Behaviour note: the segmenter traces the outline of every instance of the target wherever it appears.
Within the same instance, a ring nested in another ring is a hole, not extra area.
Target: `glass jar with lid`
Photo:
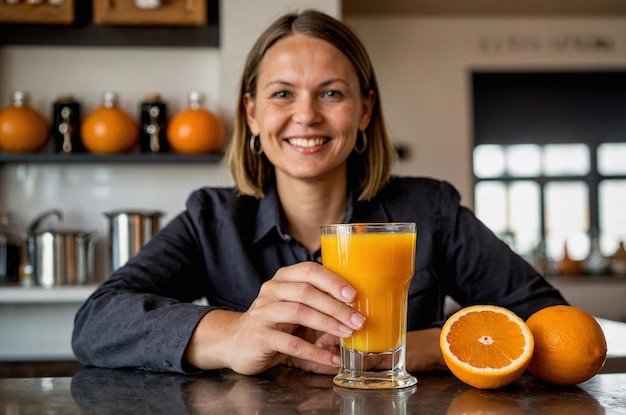
[[[168,124],[166,137],[171,148],[177,153],[188,154],[218,153],[222,151],[225,141],[225,131],[221,119],[213,112],[204,107],[205,95],[197,91],[193,91],[188,94],[188,107],[175,115]]]
[[[44,148],[49,140],[49,124],[39,111],[30,106],[29,95],[26,91],[14,91],[11,95],[11,103],[0,111],[0,146],[3,151],[10,153],[23,153],[38,152]]]
[[[133,117],[118,105],[118,94],[114,92],[104,92],[102,99],[102,105],[88,115],[81,125],[81,137],[84,145],[88,151],[92,153],[105,154],[124,153],[129,152],[135,147],[139,140],[139,129],[137,123]]]

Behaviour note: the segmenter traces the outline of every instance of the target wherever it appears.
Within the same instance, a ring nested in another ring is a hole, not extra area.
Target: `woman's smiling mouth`
[[[317,137],[315,138],[290,138],[286,140],[290,145],[297,147],[307,148],[311,148],[324,145],[330,140],[325,137]]]

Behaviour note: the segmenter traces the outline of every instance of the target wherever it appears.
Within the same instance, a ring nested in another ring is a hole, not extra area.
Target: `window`
[[[475,178],[475,210],[477,217],[521,255],[530,259],[537,246],[544,246],[548,260],[560,260],[566,243],[571,258],[582,260],[589,254],[591,233],[599,235],[601,251],[607,256],[616,251],[619,241],[626,241],[626,120],[626,72],[579,72],[505,73],[477,72],[472,74],[474,125],[473,171]]]

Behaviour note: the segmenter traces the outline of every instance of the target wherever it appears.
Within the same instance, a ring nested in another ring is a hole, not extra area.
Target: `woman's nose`
[[[316,101],[311,97],[308,96],[304,97],[300,97],[297,101],[294,107],[293,117],[294,121],[303,124],[310,124],[314,123],[318,121],[320,117],[319,109]]]

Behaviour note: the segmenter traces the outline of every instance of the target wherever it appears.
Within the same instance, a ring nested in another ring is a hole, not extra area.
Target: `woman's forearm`
[[[430,329],[417,330],[408,332],[406,341],[407,347],[406,363],[408,372],[424,372],[436,370],[447,370],[447,366],[445,365],[439,344],[439,340],[441,328],[428,328]]]

